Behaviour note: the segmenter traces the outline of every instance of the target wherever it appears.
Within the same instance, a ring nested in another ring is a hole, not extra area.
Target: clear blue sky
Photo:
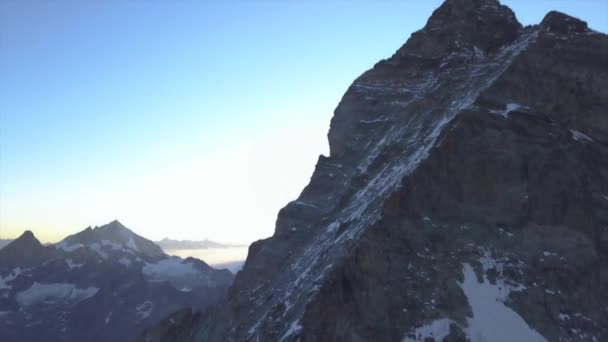
[[[30,228],[45,241],[54,241],[89,225],[102,224],[116,218],[146,237],[157,239],[164,237],[198,239],[209,238],[229,242],[246,242],[272,235],[277,210],[296,196],[308,180],[318,155],[327,152],[326,134],[332,113],[350,82],[380,59],[388,57],[416,30],[421,28],[440,1],[310,1],[32,1],[0,0],[0,237],[13,237]],[[556,9],[584,19],[596,30],[608,32],[608,1],[534,1],[514,0],[502,2],[510,6],[523,24],[537,24],[548,10]]]

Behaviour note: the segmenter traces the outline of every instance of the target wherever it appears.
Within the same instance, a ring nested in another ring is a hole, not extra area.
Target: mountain
[[[55,246],[67,252],[73,251],[81,247],[86,246],[96,251],[101,257],[106,258],[113,256],[120,256],[137,254],[141,254],[151,258],[159,257],[164,255],[162,249],[151,241],[145,239],[129,230],[116,220],[108,224],[94,229],[89,227],[78,233],[68,237]]]
[[[0,239],[0,249],[1,249],[5,246],[7,245],[12,241],[14,240],[10,239]]]
[[[155,243],[159,246],[165,251],[170,250],[198,249],[222,248],[239,247],[244,247],[247,245],[229,244],[225,244],[219,243],[206,239],[201,241],[191,240],[176,240],[165,238]]]
[[[142,337],[151,340],[192,341],[608,341],[608,116],[608,36],[588,28],[585,22],[558,12],[549,12],[540,24],[523,28],[510,9],[493,0],[446,0],[395,54],[361,75],[347,90],[334,113],[328,135],[330,156],[320,156],[310,181],[298,198],[279,211],[274,236],[251,244],[244,268],[238,273],[226,299],[201,316],[185,313],[177,328]]]
[[[0,250],[0,341],[40,341],[42,335],[45,341],[131,341],[147,327],[176,310],[187,308],[202,310],[222,297],[234,278],[230,271],[213,269],[204,262],[193,258],[182,259],[164,254],[160,247],[133,232],[116,220],[102,227],[88,228],[54,245],[44,246],[29,231]]]
[[[14,267],[25,268],[32,267],[54,257],[57,253],[54,249],[43,246],[35,237],[31,231],[25,231],[21,236],[4,247],[0,253],[0,270],[4,270],[13,269]]]

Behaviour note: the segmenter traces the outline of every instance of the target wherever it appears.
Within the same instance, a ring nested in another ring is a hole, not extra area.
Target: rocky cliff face
[[[310,182],[298,198],[279,211],[274,237],[251,244],[245,268],[238,274],[225,303],[210,311],[184,340],[211,341],[515,341],[608,341],[608,80],[608,36],[589,29],[583,21],[551,11],[539,25],[523,28],[510,9],[493,0],[447,0],[432,16],[393,56],[376,64],[353,83],[334,112],[329,133],[330,157],[320,156]]]

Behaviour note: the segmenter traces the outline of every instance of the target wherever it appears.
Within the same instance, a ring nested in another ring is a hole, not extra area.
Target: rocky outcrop
[[[336,109],[329,133],[330,157],[320,156],[310,182],[298,198],[279,211],[274,237],[251,244],[244,269],[239,272],[226,300],[211,311],[184,341],[462,341],[466,340],[567,341],[599,341],[608,339],[608,152],[608,36],[588,29],[583,21],[551,11],[539,25],[522,28],[511,10],[493,0],[447,0],[435,11],[423,29],[415,33],[392,57],[378,63],[352,83]]]

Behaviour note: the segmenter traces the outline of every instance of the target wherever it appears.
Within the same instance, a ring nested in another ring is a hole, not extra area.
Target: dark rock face
[[[569,16],[559,12],[552,11],[546,15],[541,24],[541,26],[548,30],[556,33],[563,34],[570,32],[575,33],[583,33],[589,30],[588,29],[586,22],[580,20]]]
[[[441,58],[447,53],[461,47],[476,47],[485,52],[491,52],[513,41],[519,36],[523,29],[522,25],[517,21],[514,14],[508,7],[501,5],[498,1],[478,0],[448,0],[434,12],[423,29],[414,33],[404,46],[393,57],[393,63],[396,57],[404,58],[406,62],[409,57],[428,59]]]
[[[168,316],[158,323],[144,331],[144,333],[136,340],[142,342],[170,342],[184,340],[189,340],[193,338],[197,328],[201,323],[204,318],[203,312],[194,312],[190,309],[181,309]]]
[[[599,341],[608,339],[608,36],[589,30],[583,21],[551,11],[540,25],[523,28],[509,9],[492,0],[447,0],[395,55],[361,75],[346,92],[332,119],[329,133],[330,157],[320,156],[310,182],[298,199],[279,211],[274,237],[251,244],[245,267],[238,274],[226,301],[216,307],[189,333],[173,340],[177,341]]]
[[[65,239],[56,245],[42,246],[30,231],[0,250],[0,341],[12,342],[47,341],[130,341],[171,312],[186,308],[202,310],[222,298],[233,279],[231,271],[214,269],[202,261],[194,258],[182,259],[165,255],[158,246],[134,233],[116,221],[94,229],[88,228]]]
[[[7,271],[15,267],[30,267],[39,264],[48,259],[53,257],[56,253],[54,248],[45,247],[37,240],[31,231],[26,231],[21,236],[10,243],[0,251],[0,271]]]

